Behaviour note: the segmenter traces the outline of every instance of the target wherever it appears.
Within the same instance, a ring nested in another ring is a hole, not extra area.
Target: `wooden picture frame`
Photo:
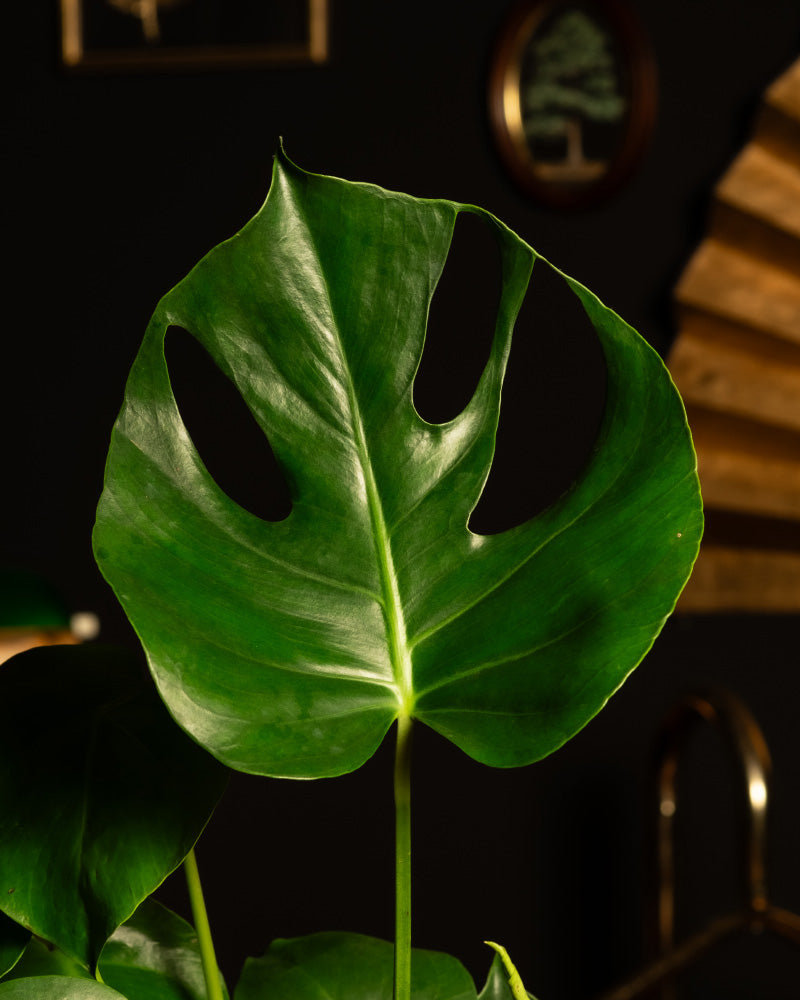
[[[656,117],[657,87],[655,63],[648,39],[625,0],[523,0],[513,8],[500,33],[491,66],[489,82],[489,118],[500,156],[519,187],[538,201],[554,207],[571,208],[592,205],[616,191],[635,169],[648,145]]]
[[[324,63],[328,60],[329,30],[328,0],[279,0],[266,5],[263,0],[61,0],[61,63],[66,70],[120,72],[247,68],[283,64]]]

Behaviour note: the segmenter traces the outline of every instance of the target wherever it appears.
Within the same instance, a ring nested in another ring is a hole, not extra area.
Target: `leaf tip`
[[[529,995],[526,991],[520,976],[507,951],[503,946],[491,941],[484,941],[485,944],[495,950],[500,957],[508,979],[508,984],[514,1000],[528,1000]]]

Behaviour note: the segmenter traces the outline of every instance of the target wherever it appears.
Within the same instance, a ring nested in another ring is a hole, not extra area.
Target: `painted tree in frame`
[[[521,86],[521,104],[524,129],[537,161],[545,160],[542,169],[563,179],[586,180],[598,175],[608,166],[603,159],[591,160],[587,158],[584,139],[585,127],[591,123],[616,125],[625,114],[627,103],[621,89],[611,36],[605,26],[583,9],[569,7],[556,13],[532,39],[528,56],[533,71]]]

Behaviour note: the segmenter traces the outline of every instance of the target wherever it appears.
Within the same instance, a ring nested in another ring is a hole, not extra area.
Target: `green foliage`
[[[134,998],[125,998],[118,992],[95,981],[48,975],[34,978],[20,979],[0,983],[0,1000],[134,1000]]]
[[[352,933],[321,933],[297,939],[275,941],[263,958],[247,960],[233,1000],[263,1000],[272,996],[297,1000],[393,1000],[393,945],[381,940]],[[412,949],[412,1000],[515,1000],[501,957],[497,955],[483,990],[478,995],[470,975],[457,960],[442,953]]]
[[[398,715],[412,715],[488,765],[519,766],[546,756],[587,723],[650,648],[688,575],[700,542],[701,518],[695,463],[681,402],[659,358],[635,332],[578,283],[561,275],[595,327],[608,364],[607,407],[595,454],[575,487],[541,516],[499,535],[477,536],[467,526],[490,469],[504,373],[515,319],[534,264],[551,266],[487,212],[446,201],[423,201],[373,187],[304,173],[279,154],[268,200],[241,233],[214,250],[160,302],[131,371],[123,407],[114,429],[94,537],[96,557],[143,642],[159,691],[179,723],[223,762],[246,772],[316,778],[353,770],[370,756]],[[431,298],[447,257],[456,216],[473,211],[489,226],[501,249],[504,283],[490,356],[471,401],[460,415],[442,426],[425,423],[414,409],[413,392]],[[210,477],[181,420],[164,358],[164,338],[173,324],[189,330],[233,382],[273,447],[291,488],[292,514],[280,522],[266,522],[238,507]]]
[[[29,941],[20,959],[8,973],[3,977],[4,981],[37,977],[54,976],[84,979],[94,979],[87,969],[78,962],[53,945],[29,934]]]
[[[0,912],[0,978],[17,963],[24,951],[30,937],[30,932]]]
[[[172,723],[143,668],[128,652],[100,647],[65,646],[34,649],[18,655],[0,666],[0,699],[5,715],[0,735],[0,910],[92,970],[107,938],[184,858],[205,825],[224,787],[225,771]]]
[[[393,1000],[393,946],[387,942],[357,934],[323,933],[300,938],[274,941],[264,958],[247,960],[234,1000],[262,1000],[271,996],[296,1000]],[[476,1000],[475,987],[470,975],[457,960],[445,954],[415,949],[412,953],[412,997],[416,1000]]]
[[[197,929],[146,898],[188,854],[222,791],[225,771],[203,748],[231,767],[270,776],[315,777],[338,775],[363,764],[398,719],[398,894],[400,904],[411,889],[402,846],[408,838],[407,738],[412,718],[426,724],[487,765],[516,767],[545,757],[586,724],[648,651],[688,576],[700,542],[702,518],[694,455],[680,399],[659,359],[638,335],[582,285],[552,269],[579,302],[598,335],[608,368],[606,409],[593,456],[572,489],[539,516],[499,535],[477,536],[468,525],[490,471],[512,330],[533,269],[552,267],[494,217],[472,206],[420,199],[300,171],[280,152],[265,206],[239,234],[213,251],[159,303],[134,364],[113,435],[94,535],[95,555],[142,640],[159,696],[194,743],[173,723],[145,673],[131,657],[99,648],[45,648],[18,655],[0,668],[0,911],[0,1000],[206,1000],[220,990],[199,892],[191,893]],[[352,933],[275,941],[263,958],[248,960],[233,1000],[520,1000],[525,989],[500,946],[481,994],[457,960],[435,952],[411,951],[407,921],[397,947]],[[503,286],[489,358],[469,404],[447,424],[426,423],[414,407],[414,382],[424,345],[428,312],[460,212],[475,213],[495,234],[503,265]],[[292,511],[283,521],[267,522],[240,508],[209,475],[180,417],[164,355],[164,339],[172,325],[188,329],[234,384],[269,440],[291,488]],[[98,962],[104,984],[88,979]]]
[[[146,900],[131,918],[114,933],[103,950],[99,966],[103,981],[116,989],[130,1000],[207,1000],[201,955],[195,930],[184,920],[154,900]],[[229,996],[223,986],[224,997]]]
[[[487,942],[496,952],[486,983],[477,1000],[523,1000],[528,997],[532,1000],[537,1000],[532,994],[526,992],[516,969],[511,962],[507,952],[502,946],[493,943]]]
[[[207,1000],[199,943],[194,929],[180,917],[152,899],[143,902],[129,920],[116,930],[103,949],[98,966],[103,984],[116,990],[128,1000]],[[50,976],[84,979],[91,978],[85,969],[59,949],[34,938],[29,944],[22,958],[4,981]],[[229,995],[223,984],[223,994],[226,999]]]

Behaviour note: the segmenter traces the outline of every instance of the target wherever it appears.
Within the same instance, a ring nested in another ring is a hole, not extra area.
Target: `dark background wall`
[[[485,206],[634,324],[663,353],[674,334],[669,292],[703,231],[710,189],[747,137],[762,92],[800,53],[800,7],[792,0],[645,0],[633,3],[656,50],[661,102],[653,141],[639,170],[616,197],[595,208],[569,214],[539,207],[515,188],[496,156],[487,123],[485,89],[492,44],[509,4],[411,0],[401,5],[332,0],[332,58],[327,66],[209,73],[67,76],[58,69],[56,3],[15,4],[6,16],[3,162],[4,274],[2,378],[3,480],[0,559],[39,571],[60,586],[74,608],[99,612],[105,640],[133,644],[133,635],[91,560],[90,535],[108,437],[139,338],[155,303],[209,248],[238,229],[263,201],[279,135],[292,158],[306,169]],[[773,894],[779,904],[800,909],[798,758],[795,618],[673,618],[649,658],[600,716],[566,748],[537,766],[510,773],[484,770],[432,735],[420,732],[416,746],[416,944],[456,953],[480,979],[489,965],[484,938],[505,942],[536,994],[552,998],[589,997],[635,968],[640,958],[646,760],[658,722],[680,691],[711,679],[743,695],[764,727],[775,758],[771,852]],[[271,938],[340,927],[392,937],[390,748],[385,747],[360,772],[335,781],[295,784],[236,778],[199,851],[221,957],[232,980],[244,956],[262,950]],[[504,475],[516,511],[528,514],[555,497],[580,465],[597,419],[603,381],[592,346],[552,323],[528,357],[520,347],[501,437]],[[736,877],[725,765],[712,741],[699,740],[687,773],[689,800],[697,815],[682,871],[688,923],[725,906]],[[721,996],[793,997],[791,957],[766,960],[755,942],[736,950],[735,972]],[[431,386],[451,370],[484,266],[480,257],[440,325],[458,334],[442,344]],[[172,879],[163,897],[185,908],[180,882]]]

